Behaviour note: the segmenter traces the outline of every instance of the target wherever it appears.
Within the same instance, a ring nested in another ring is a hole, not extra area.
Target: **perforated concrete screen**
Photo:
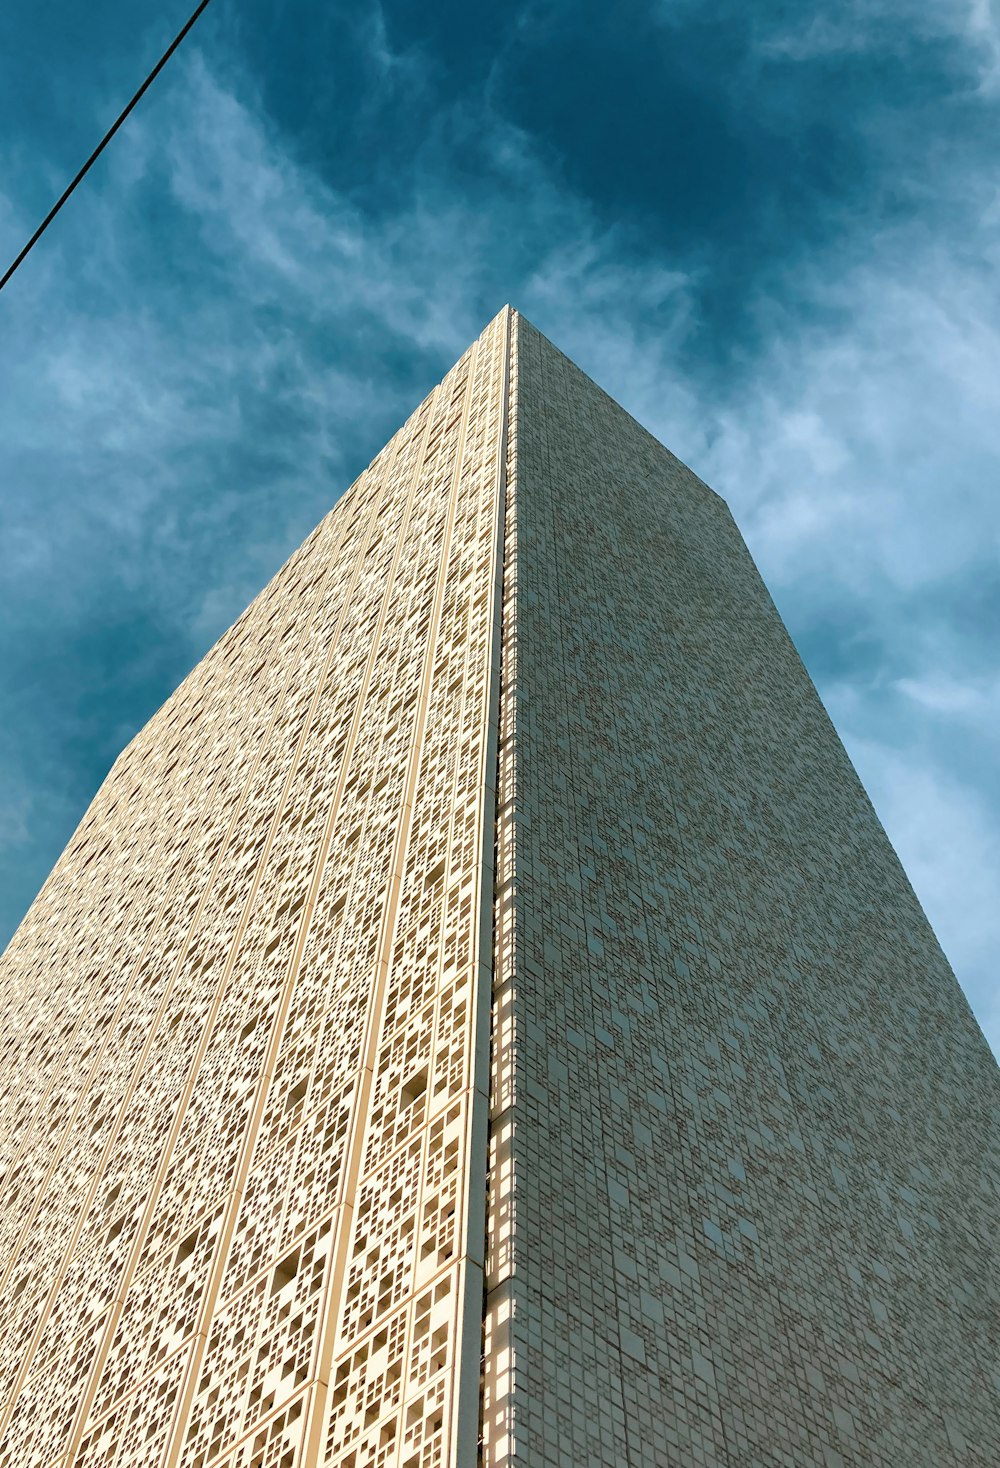
[[[999,1462],[996,1067],[723,504],[513,311],[504,310],[118,761],[4,956],[0,1104],[0,1468],[695,1468],[894,1468]]]

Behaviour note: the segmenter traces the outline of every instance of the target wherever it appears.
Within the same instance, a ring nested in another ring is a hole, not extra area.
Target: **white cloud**
[[[788,6],[759,6],[749,10],[728,0],[715,0],[715,7],[707,7],[698,0],[657,0],[654,10],[661,23],[668,26],[684,25],[695,14],[705,15],[707,8],[714,8],[721,23],[731,23],[734,14],[744,18],[752,36],[752,54],[758,58],[794,63],[868,52],[902,56],[913,40],[951,45],[961,59],[975,89],[985,95],[995,95],[1000,89],[1000,11],[996,0],[840,0],[836,7],[819,12],[806,7],[797,18],[790,19]]]
[[[953,574],[1000,541],[1000,503],[993,492],[989,467],[1000,453],[1000,311],[985,305],[981,274],[944,249],[925,249],[918,235],[873,242],[870,256],[831,284],[825,279],[826,260],[804,271],[801,286],[822,317],[836,313],[836,326],[812,325],[785,337],[779,321],[752,382],[725,411],[738,430],[732,437],[723,428],[710,456],[716,476],[729,491],[760,556],[781,576],[818,572],[856,588],[883,578],[898,589],[912,589]]]
[[[30,842],[32,834],[32,820],[36,803],[32,792],[23,786],[18,789],[8,791],[0,808],[0,827],[3,831],[4,843],[14,848],[24,847]]]
[[[849,753],[939,939],[959,977],[965,980],[966,992],[995,1054],[1000,1060],[1000,979],[997,957],[1000,952],[1000,835],[996,821],[971,789],[917,757],[847,730],[842,730]]]
[[[949,718],[957,717],[979,723],[992,732],[1000,726],[1000,674],[987,677],[956,678],[939,666],[928,669],[919,676],[900,678],[896,683],[897,690],[918,706],[931,712]]]

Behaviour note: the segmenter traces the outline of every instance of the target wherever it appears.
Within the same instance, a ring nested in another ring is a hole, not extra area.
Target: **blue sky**
[[[1000,5],[997,0],[843,0],[838,4],[677,0],[570,0],[491,7],[395,0],[363,7],[311,0],[217,0],[0,300],[0,942],[15,928],[114,757],[500,306],[510,300],[727,499],[985,1030],[1000,1051],[1000,772],[998,766],[1000,579],[1000,182]],[[0,255],[12,257],[187,15],[188,5],[37,0],[0,18]]]

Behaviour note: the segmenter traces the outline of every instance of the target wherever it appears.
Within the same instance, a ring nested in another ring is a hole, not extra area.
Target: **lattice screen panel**
[[[475,1451],[484,1223],[499,592],[508,312],[498,317],[272,582],[120,757],[1,962],[0,1061],[17,1082],[0,1092],[0,1468],[360,1468],[363,1464],[434,1468]],[[459,1415],[459,1364],[465,1363],[465,1410]]]

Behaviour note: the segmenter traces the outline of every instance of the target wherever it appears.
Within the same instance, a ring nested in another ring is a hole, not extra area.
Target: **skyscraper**
[[[996,1066],[723,502],[509,308],[505,308],[117,761],[3,958],[0,1292],[0,1468],[498,1468],[750,1467],[895,1468],[999,1461]]]

